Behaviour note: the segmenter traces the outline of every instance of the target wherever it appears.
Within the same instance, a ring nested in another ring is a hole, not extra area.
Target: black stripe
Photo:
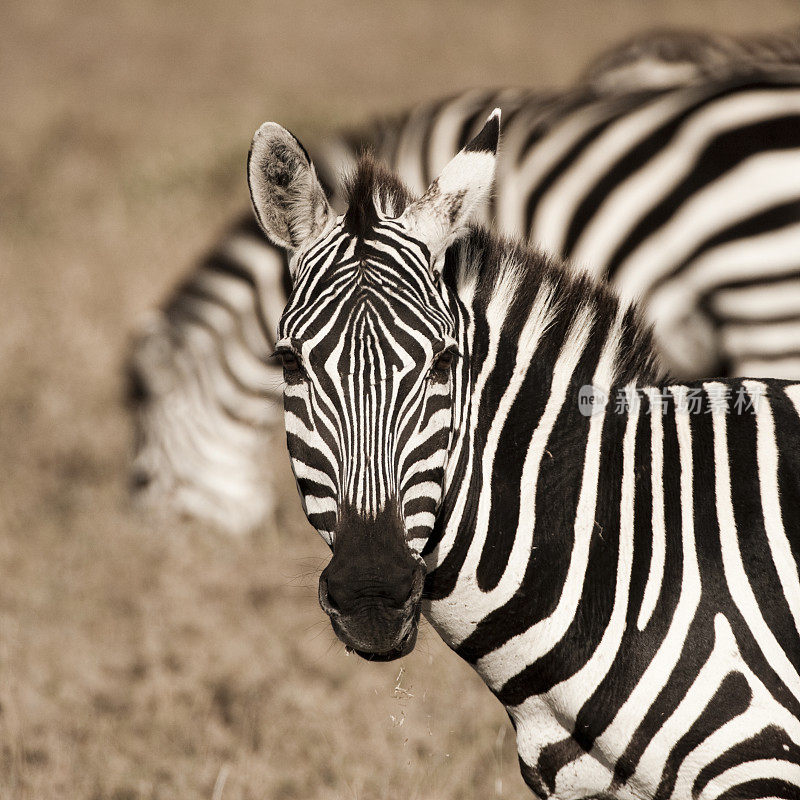
[[[740,800],[745,797],[749,800],[759,800],[763,798],[781,798],[785,800],[798,800],[798,785],[776,777],[749,780],[729,789],[717,796],[717,800]]]
[[[792,740],[784,730],[771,724],[755,735],[735,745],[706,765],[700,770],[692,786],[692,797],[698,797],[712,780],[731,768],[754,760],[771,759],[800,765],[800,746]],[[797,793],[797,787],[793,787],[794,792]],[[776,764],[776,772],[780,769]],[[796,798],[796,793],[791,797]]]
[[[496,153],[499,137],[499,117],[493,115],[485,124],[483,128],[474,139],[469,142],[464,149],[464,152],[487,152],[492,154]]]
[[[667,800],[671,797],[675,787],[679,770],[688,755],[720,727],[746,711],[752,698],[752,692],[747,681],[741,673],[733,672],[726,676],[713,696],[686,732],[678,740],[670,751],[664,766],[659,784],[653,800]]]
[[[704,149],[698,153],[694,164],[685,177],[644,216],[640,220],[606,264],[608,275],[613,277],[621,264],[645,239],[663,226],[687,203],[690,198],[752,156],[765,152],[797,148],[800,144],[800,116],[793,115],[742,126],[710,139]],[[699,103],[675,122],[680,122],[703,105]],[[709,100],[716,101],[734,92],[722,92]],[[705,245],[687,261],[693,260],[709,245]],[[748,91],[764,87],[756,86],[747,87]],[[716,236],[708,242],[720,239]],[[747,235],[742,231],[739,236]]]

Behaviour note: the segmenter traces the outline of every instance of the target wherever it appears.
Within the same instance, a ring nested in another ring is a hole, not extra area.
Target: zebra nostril
[[[413,607],[419,602],[423,593],[426,570],[423,566],[415,565],[412,573],[410,589],[404,603],[405,607]]]
[[[141,469],[138,469],[133,471],[130,477],[130,486],[132,490],[137,491],[143,490],[152,482],[152,477],[149,472]]]
[[[326,570],[320,575],[318,596],[320,605],[326,613],[336,612],[340,612],[339,605],[331,595]]]

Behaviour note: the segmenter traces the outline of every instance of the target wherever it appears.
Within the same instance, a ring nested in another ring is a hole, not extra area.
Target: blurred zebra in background
[[[800,73],[797,34],[742,42],[704,35],[660,34],[628,44],[597,61],[576,89],[548,94],[523,90],[473,91],[419,106],[404,115],[329,139],[311,151],[333,207],[341,210],[340,175],[352,169],[359,151],[369,149],[419,193],[474,133],[494,106],[504,114],[504,141],[498,160],[495,192],[483,218],[501,232],[522,237],[611,282],[625,299],[640,299],[664,364],[675,376],[686,379],[714,375],[800,377]],[[285,255],[265,240],[249,214],[240,220],[139,332],[128,364],[137,438],[130,484],[140,502],[206,519],[234,532],[258,525],[272,507],[268,436],[280,419],[281,372],[271,362],[276,324],[290,291]]]

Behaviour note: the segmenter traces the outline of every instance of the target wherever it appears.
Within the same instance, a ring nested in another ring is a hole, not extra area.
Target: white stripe
[[[416,460],[409,464],[405,469],[401,486],[401,491],[404,491],[411,479],[416,475],[422,472],[441,466],[443,462],[443,456],[441,452],[437,451],[424,459]],[[404,463],[400,460],[401,465]]]
[[[404,503],[410,502],[412,500],[424,497],[436,497],[441,489],[437,483],[428,481],[415,485],[408,489],[403,498]]]
[[[784,392],[793,404],[799,416],[800,416],[800,383],[785,387]]]
[[[661,392],[657,389],[646,389],[650,404],[651,440],[651,476],[652,498],[652,538],[650,567],[636,626],[640,631],[644,629],[651,618],[661,591],[664,571],[666,543],[664,507],[663,465],[663,434],[662,401]]]
[[[296,478],[301,479],[309,480],[326,487],[335,493],[336,487],[330,477],[325,473],[308,465],[296,458],[292,460],[292,468]],[[319,437],[314,438],[319,439]]]
[[[757,431],[757,458],[761,500],[765,529],[772,557],[787,604],[793,617],[796,631],[800,632],[800,579],[794,557],[783,524],[779,493],[778,475],[779,459],[775,427],[765,384],[752,381],[744,381],[744,385],[750,395],[756,413]]]
[[[305,495],[303,497],[305,505],[306,514],[319,514],[327,512],[338,512],[338,506],[335,498],[327,497],[320,498],[315,496]]]
[[[721,341],[723,350],[734,358],[740,357],[744,354],[757,354],[761,356],[778,355],[800,351],[800,320],[791,322],[740,325],[734,324],[723,325],[720,332]]]
[[[719,290],[709,298],[710,308],[721,318],[732,317],[757,321],[800,314],[800,279],[793,277],[779,282]],[[761,272],[753,272],[753,278],[757,280]],[[800,251],[796,255],[800,263]]]
[[[731,366],[731,375],[746,376],[753,378],[769,378],[795,380],[800,374],[800,357],[762,360],[754,357],[736,359]]]
[[[732,767],[711,780],[697,800],[714,800],[725,792],[728,788],[763,778],[777,778],[791,785],[798,787],[798,796],[800,796],[800,766],[788,760],[784,761],[776,759],[750,760]]]
[[[404,521],[406,530],[410,530],[416,527],[423,527],[432,528],[435,523],[435,514],[428,512],[418,512],[418,513],[405,517]]]
[[[743,565],[731,496],[729,457],[727,442],[727,414],[715,411],[712,415],[714,437],[715,489],[724,574],[732,597],[766,659],[778,676],[797,699],[800,699],[800,678],[764,620]],[[709,395],[724,396],[725,390],[724,384],[712,382],[703,384]]]

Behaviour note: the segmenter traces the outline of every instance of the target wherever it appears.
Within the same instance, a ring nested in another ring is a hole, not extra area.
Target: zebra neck
[[[539,253],[505,249],[483,262],[481,271],[463,272],[458,294],[466,310],[468,385],[464,398],[465,411],[457,430],[446,475],[444,498],[433,535],[425,551],[429,572],[425,595],[431,599],[428,616],[448,644],[460,649],[474,633],[474,620],[493,622],[491,612],[502,607],[524,585],[530,564],[542,565],[532,554],[545,531],[555,545],[551,555],[559,554],[558,537],[572,531],[576,505],[569,499],[580,490],[590,432],[598,426],[581,401],[587,394],[608,395],[613,387],[631,383],[652,384],[658,377],[649,337],[634,310],[623,308],[607,289],[593,285],[588,278],[571,274]],[[549,593],[556,597],[558,587],[544,581],[537,585],[538,601],[547,606]],[[494,245],[490,240],[486,251],[491,257]],[[563,518],[571,507],[573,520]]]
[[[463,458],[490,447],[491,456],[519,461],[529,444],[526,432],[544,435],[558,414],[587,412],[587,402],[610,396],[611,387],[632,384],[653,385],[662,379],[649,330],[643,323],[636,308],[624,306],[608,288],[587,275],[570,270],[563,262],[477,229],[449,253],[445,279],[451,288],[459,345],[464,353],[455,388],[454,438],[445,485],[448,494],[458,490],[465,477]]]

